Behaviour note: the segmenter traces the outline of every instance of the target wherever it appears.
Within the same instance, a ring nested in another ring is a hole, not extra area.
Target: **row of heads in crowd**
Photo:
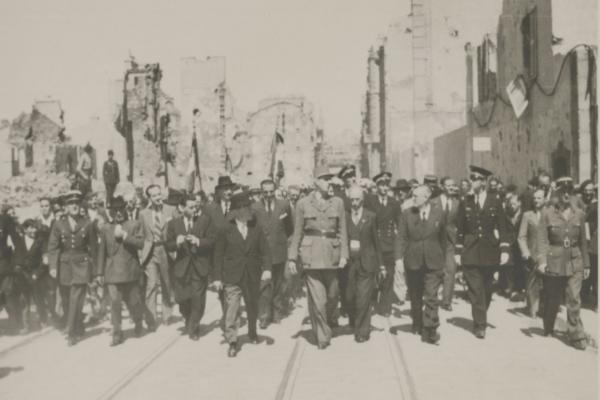
[[[442,193],[450,197],[459,198],[485,185],[487,192],[497,193],[508,200],[512,197],[521,198],[527,192],[532,198],[536,190],[543,191],[543,198],[548,199],[552,193],[566,192],[570,195],[577,194],[586,204],[597,199],[597,183],[592,180],[586,180],[576,185],[571,177],[561,177],[553,181],[549,173],[543,171],[528,181],[527,188],[519,188],[513,184],[505,185],[488,170],[475,166],[469,166],[469,177],[458,180],[448,176],[440,178],[434,175],[426,175],[421,183],[416,179],[399,179],[392,183],[392,173],[382,171],[371,179],[357,178],[356,168],[352,165],[347,165],[336,174],[332,174],[326,166],[319,166],[314,170],[315,187],[330,195],[335,195],[353,187],[362,189],[363,194],[386,195],[404,201],[413,197],[415,189],[419,187],[429,187],[429,197],[435,197]],[[201,190],[193,193],[169,188],[164,192],[160,185],[152,184],[144,189],[140,188],[121,194],[118,199],[105,207],[115,208],[122,207],[130,210],[146,208],[150,204],[158,205],[163,203],[172,206],[184,206],[187,201],[193,200],[198,208],[218,200],[249,203],[261,200],[287,199],[294,203],[313,189],[307,185],[291,185],[286,187],[278,186],[273,179],[265,179],[255,188],[233,182],[229,176],[220,176],[213,193],[207,193]],[[101,209],[104,205],[99,193],[90,193],[85,198],[71,191],[56,197],[43,197],[39,200],[42,215],[52,213],[58,216],[64,213],[67,205],[77,201],[79,211],[83,216],[90,210]],[[15,205],[3,204],[0,211],[1,215],[9,215],[16,219]]]

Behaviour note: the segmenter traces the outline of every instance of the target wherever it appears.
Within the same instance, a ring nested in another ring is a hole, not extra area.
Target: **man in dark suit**
[[[442,210],[446,220],[446,226],[448,234],[446,240],[444,271],[444,279],[442,293],[442,302],[441,307],[448,311],[452,311],[452,301],[454,293],[455,280],[457,268],[454,258],[454,247],[456,236],[456,219],[458,208],[458,200],[455,192],[456,188],[454,180],[448,176],[441,179],[442,192],[439,196],[431,200],[432,205]]]
[[[169,252],[175,252],[175,258],[172,266],[173,276],[173,285],[175,293],[175,299],[178,303],[181,314],[185,320],[185,331],[193,341],[199,340],[199,324],[205,310],[207,288],[209,283],[208,276],[211,271],[211,257],[215,241],[215,232],[210,217],[198,209],[195,197],[188,195],[182,200],[182,216],[168,222],[166,247]]]
[[[42,242],[42,261],[37,275],[33,285],[33,294],[41,325],[46,325],[48,322],[48,315],[54,324],[58,324],[58,317],[56,313],[56,280],[49,275],[49,262],[47,250],[51,230],[56,220],[55,216],[52,209],[52,203],[51,199],[47,197],[40,198],[40,214],[36,221],[37,223],[37,234]]]
[[[266,329],[270,322],[279,323],[284,315],[287,301],[289,277],[285,274],[285,264],[287,260],[287,250],[288,238],[292,232],[292,217],[289,203],[275,198],[275,183],[270,178],[261,182],[262,199],[252,205],[258,224],[263,228],[270,248],[272,267],[272,278],[261,290],[259,306],[260,329]]]
[[[396,239],[397,229],[397,221],[400,214],[400,205],[394,198],[389,196],[390,188],[391,173],[387,172],[382,172],[374,177],[373,180],[377,186],[377,195],[367,197],[364,207],[376,213],[377,231],[384,264],[387,271],[385,278],[381,283],[379,288],[377,308],[378,313],[386,317],[391,315],[392,305],[395,295],[393,290],[394,278],[394,243]]]
[[[252,343],[258,343],[257,327],[258,307],[261,281],[271,280],[271,259],[269,246],[263,229],[258,226],[252,212],[250,199],[248,193],[241,192],[231,196],[230,211],[230,221],[227,226],[218,233],[214,254],[215,287],[223,292],[223,296],[226,304],[225,327],[225,338],[229,344],[228,357],[236,357],[238,350],[238,329],[240,321],[240,303],[243,296],[246,309],[248,324],[248,337]]]
[[[349,198],[349,194],[350,188],[356,184],[356,166],[349,164],[341,168],[337,176],[343,181],[344,185],[344,189],[341,191],[340,196],[344,202],[345,211],[348,212],[351,207],[351,203]]]
[[[502,200],[498,194],[493,194],[486,191],[485,180],[492,173],[482,167],[470,166],[470,178],[472,192],[466,195],[464,200],[460,203],[457,216],[457,236],[455,248],[455,260],[458,265],[464,265],[464,277],[467,283],[474,324],[474,333],[477,338],[484,339],[487,325],[487,311],[491,302],[493,277],[494,271],[497,266],[506,264],[509,258],[509,247],[506,223],[506,218],[503,208]]]
[[[125,340],[121,327],[122,318],[121,311],[123,302],[125,303],[135,324],[134,332],[138,337],[142,332],[143,304],[141,290],[139,283],[142,272],[137,252],[143,248],[144,240],[141,224],[138,220],[127,220],[126,203],[121,196],[111,199],[109,211],[108,220],[101,228],[96,271],[95,275],[99,278],[100,282],[105,284],[109,293],[111,308],[111,323],[113,328],[111,346],[119,345]]]
[[[429,203],[432,193],[429,186],[423,185],[413,190],[413,207],[403,212],[400,221],[396,246],[396,264],[397,268],[405,267],[406,277],[410,287],[411,315],[413,322],[413,333],[421,334],[423,342],[435,344],[441,339],[437,329],[439,325],[438,308],[438,290],[442,283],[444,274],[446,243],[448,234],[445,221],[444,210]]]
[[[371,316],[373,303],[373,296],[376,286],[376,279],[385,277],[386,271],[381,255],[377,231],[376,217],[374,213],[363,208],[364,196],[363,189],[358,186],[352,186],[348,191],[348,198],[352,208],[346,212],[348,239],[348,244],[350,252],[348,267],[348,278],[346,292],[346,299],[350,325],[354,330],[355,339],[359,344],[370,339]]]
[[[110,202],[113,198],[116,187],[120,180],[120,176],[118,163],[114,159],[114,154],[113,150],[108,150],[108,159],[104,162],[103,167],[103,178],[105,186],[106,194],[106,206],[108,207]]]
[[[505,279],[501,279],[506,297],[513,301],[522,301],[525,299],[524,294],[526,283],[526,272],[521,252],[518,241],[519,229],[523,218],[522,205],[522,200],[519,195],[514,194],[509,197],[506,209],[507,217],[507,229],[509,236],[510,249],[509,254],[510,256],[506,266],[501,269],[501,276]]]

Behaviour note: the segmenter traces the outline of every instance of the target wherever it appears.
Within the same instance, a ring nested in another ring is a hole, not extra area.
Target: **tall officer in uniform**
[[[564,292],[567,311],[567,332],[572,345],[577,349],[582,350],[586,348],[586,337],[580,315],[581,301],[580,294],[583,280],[589,276],[590,268],[588,249],[585,230],[585,213],[572,204],[571,197],[573,190],[572,178],[562,178],[556,181],[557,189],[552,195],[557,201],[543,209],[538,228],[537,240],[538,246],[538,270],[544,274],[543,281],[544,298],[545,304],[543,315],[544,325],[544,335],[549,336],[554,334],[554,325]]]
[[[474,324],[474,333],[477,338],[484,339],[487,325],[487,313],[491,300],[494,269],[499,265],[505,265],[509,258],[509,245],[507,237],[506,219],[500,195],[486,192],[485,180],[492,173],[484,168],[470,165],[470,179],[472,186],[472,192],[465,196],[464,201],[460,203],[456,220],[457,228],[457,235],[455,249],[455,260],[458,265],[463,265],[464,269],[463,273],[467,283]]]
[[[384,264],[387,271],[386,275],[380,285],[377,306],[377,312],[386,317],[390,315],[395,294],[393,289],[394,283],[394,269],[395,263],[394,248],[397,232],[397,225],[401,210],[400,205],[394,198],[389,196],[391,176],[390,172],[383,172],[373,177],[373,181],[377,184],[377,194],[368,197],[365,203],[365,207],[376,214],[377,231]]]
[[[83,314],[83,309],[87,286],[92,281],[93,265],[92,256],[97,248],[97,234],[91,221],[80,216],[80,204],[83,198],[80,191],[71,191],[65,195],[64,200],[67,213],[64,217],[56,221],[51,230],[48,247],[50,270],[50,275],[54,278],[58,277],[60,295],[66,317],[67,327],[67,339],[70,346],[75,344],[84,335]]]
[[[324,165],[319,165],[315,170],[315,190],[307,196],[298,201],[295,214],[294,231],[288,257],[288,265],[292,274],[297,273],[296,262],[299,254],[304,269],[305,279],[308,295],[309,312],[313,330],[319,349],[324,349],[329,345],[332,335],[331,325],[336,326],[335,313],[338,300],[338,268],[342,268],[346,265],[348,257],[348,245],[346,219],[343,202],[340,198],[329,196],[329,180],[332,176]]]

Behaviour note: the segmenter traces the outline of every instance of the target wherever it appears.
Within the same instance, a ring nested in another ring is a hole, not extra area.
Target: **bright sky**
[[[366,83],[366,60],[369,48],[396,18],[409,12],[409,0],[209,0],[172,0],[159,2],[146,0],[1,0],[0,8],[0,118],[15,118],[20,111],[29,111],[34,100],[50,95],[61,100],[66,113],[67,127],[84,123],[93,115],[104,116],[108,108],[109,82],[122,76],[126,59],[130,50],[140,62],[160,62],[164,71],[163,88],[177,100],[180,94],[179,65],[180,56],[227,56],[227,80],[239,107],[246,112],[254,110],[259,99],[273,95],[304,94],[322,111],[327,134],[336,134],[347,128],[359,133],[361,102]]]

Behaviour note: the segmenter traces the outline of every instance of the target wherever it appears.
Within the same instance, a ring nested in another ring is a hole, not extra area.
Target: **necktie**
[[[159,212],[155,212],[154,215],[154,221],[153,228],[154,240],[156,241],[160,241],[161,233],[162,229],[161,224],[161,218]]]
[[[446,208],[445,210],[447,215],[450,212],[451,202],[449,198],[446,198]]]
[[[267,210],[268,216],[271,216],[272,214],[272,204],[270,200],[267,203]]]
[[[358,225],[358,219],[359,221],[358,214],[357,212],[353,212],[352,218],[354,225]]]
[[[424,223],[426,220],[426,212],[427,211],[423,210],[421,212],[421,219]]]

